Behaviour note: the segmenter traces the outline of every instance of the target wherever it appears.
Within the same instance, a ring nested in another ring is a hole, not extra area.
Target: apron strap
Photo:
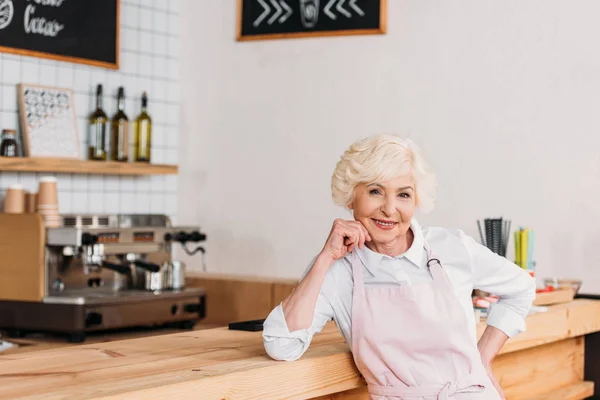
[[[407,397],[424,397],[435,396],[439,400],[446,400],[452,398],[455,394],[476,393],[482,393],[485,389],[484,380],[475,374],[469,374],[455,381],[448,382],[444,385],[420,386],[383,386],[371,384],[368,385],[368,390],[371,395],[398,397],[402,398]]]

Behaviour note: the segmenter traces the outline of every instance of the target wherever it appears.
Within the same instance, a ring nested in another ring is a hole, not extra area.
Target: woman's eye
[[[403,198],[410,198],[410,194],[408,193],[401,193],[399,196]]]
[[[373,189],[368,192],[372,195],[376,195],[379,194],[379,190],[377,189]]]

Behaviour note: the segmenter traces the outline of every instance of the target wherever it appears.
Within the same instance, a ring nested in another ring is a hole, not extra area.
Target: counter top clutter
[[[80,346],[28,353],[0,356],[0,399],[154,399],[158,398],[197,399],[330,399],[333,393],[339,393],[335,399],[366,399],[365,383],[354,366],[348,347],[333,324],[329,324],[320,334],[316,335],[310,348],[300,360],[292,362],[279,362],[270,359],[265,353],[260,332],[233,331],[223,328]],[[592,395],[594,384],[583,380],[584,342],[580,336],[600,331],[600,301],[578,299],[569,303],[549,307],[549,312],[528,316],[528,330],[507,342],[494,364],[494,371],[510,399],[581,399]],[[485,324],[478,324],[478,335],[482,334]]]

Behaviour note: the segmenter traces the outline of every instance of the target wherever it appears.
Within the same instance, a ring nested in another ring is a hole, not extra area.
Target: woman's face
[[[356,187],[354,199],[349,208],[353,210],[355,220],[359,221],[365,226],[374,242],[379,243],[388,243],[407,234],[416,207],[415,190],[412,175],[406,175],[383,182],[370,184],[361,184]]]

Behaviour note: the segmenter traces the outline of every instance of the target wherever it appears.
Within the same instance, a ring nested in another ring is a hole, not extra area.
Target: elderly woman
[[[387,134],[357,141],[347,150],[338,163],[332,178],[332,193],[335,203],[352,210],[354,221],[336,220],[323,248],[313,261],[293,293],[270,313],[264,324],[263,338],[266,352],[276,360],[296,360],[306,351],[314,334],[319,331],[333,318],[351,349],[356,365],[366,380],[371,399],[504,399],[504,394],[492,372],[491,363],[507,339],[525,330],[525,319],[535,297],[534,280],[521,268],[479,244],[459,230],[420,226],[413,216],[417,207],[425,212],[433,207],[435,180],[415,145],[409,140]],[[490,310],[485,331],[477,342],[471,295],[473,288],[496,294],[500,299]]]

